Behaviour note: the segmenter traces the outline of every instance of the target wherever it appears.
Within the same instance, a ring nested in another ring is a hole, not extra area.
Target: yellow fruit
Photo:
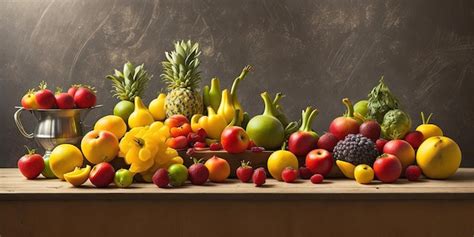
[[[76,187],[81,185],[86,182],[89,176],[90,170],[91,172],[91,167],[88,165],[84,168],[75,167],[74,171],[64,174],[64,179],[71,184]]]
[[[83,156],[80,150],[76,146],[69,144],[61,144],[54,148],[51,153],[49,160],[51,169],[55,176],[56,176],[60,179],[64,180],[64,174],[73,171],[77,167],[81,167],[83,163]]]
[[[119,139],[123,137],[127,130],[127,126],[121,117],[113,115],[108,115],[101,118],[95,123],[94,130],[97,131],[108,131],[112,133]]]
[[[441,128],[434,124],[429,124],[429,122],[433,114],[431,113],[426,120],[423,112],[421,112],[422,124],[417,127],[416,130],[422,133],[424,138],[422,139],[425,140],[431,137],[438,136],[443,136],[443,132]]]
[[[154,119],[152,115],[148,110],[143,103],[143,102],[140,97],[136,96],[135,99],[135,109],[130,116],[128,120],[128,124],[130,128],[140,127],[147,126],[153,123]]]
[[[166,94],[162,93],[160,93],[157,98],[151,101],[148,108],[154,119],[154,120],[161,121],[165,120],[166,116],[165,106]]]
[[[296,170],[298,170],[298,161],[295,155],[292,153],[288,151],[284,150],[280,150],[273,152],[268,159],[267,164],[268,171],[269,171],[272,177],[280,181],[282,180],[281,175],[282,171],[287,167],[291,167]]]
[[[84,155],[86,159],[90,162],[94,164],[98,164],[102,162],[108,162],[114,159],[118,155],[119,149],[119,143],[116,137],[113,133],[106,131],[98,131],[94,130],[87,133],[83,138],[81,142],[81,148]]]
[[[354,179],[355,178],[354,175],[355,165],[354,165],[351,163],[340,160],[336,160],[336,164],[341,171],[344,175],[345,176],[350,179]]]
[[[374,171],[369,165],[363,164],[359,164],[361,165],[357,165],[354,170],[354,176],[356,181],[361,184],[367,184],[371,182],[374,178]]]
[[[417,163],[422,170],[424,175],[429,178],[436,179],[445,179],[449,177],[455,173],[459,167],[461,162],[462,156],[461,151],[458,145],[451,139],[447,137],[441,136],[437,136],[435,137],[431,137],[424,141],[420,146],[417,151],[416,159]]]

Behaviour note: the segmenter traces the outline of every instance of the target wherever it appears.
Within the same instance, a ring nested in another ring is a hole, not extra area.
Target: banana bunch
[[[154,122],[149,126],[132,128],[121,140],[119,144],[120,152],[120,156],[124,158],[125,162],[130,165],[130,171],[136,173],[141,173],[145,180],[150,182],[152,174],[159,168],[166,168],[171,165],[177,163],[183,163],[182,159],[174,149],[168,147],[165,142],[168,137],[170,137],[169,128],[160,122]]]

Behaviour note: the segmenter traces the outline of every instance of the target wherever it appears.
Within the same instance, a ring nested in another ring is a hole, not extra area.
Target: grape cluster
[[[375,161],[379,154],[377,150],[374,142],[370,139],[360,134],[349,134],[342,140],[338,142],[333,151],[333,155],[336,160],[340,160],[352,163],[353,165],[364,164],[372,165]]]

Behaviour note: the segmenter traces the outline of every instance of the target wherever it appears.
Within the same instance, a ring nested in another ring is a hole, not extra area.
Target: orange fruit
[[[213,157],[207,160],[204,165],[208,168],[209,172],[209,179],[213,182],[223,182],[229,177],[230,173],[230,166],[228,162],[224,159],[220,158],[216,156],[213,156]]]
[[[123,137],[127,130],[127,126],[122,118],[118,116],[114,115],[108,115],[101,118],[95,123],[94,130],[97,131],[107,131],[112,133],[119,139]]]
[[[64,180],[64,174],[68,173],[72,171],[77,167],[81,167],[83,163],[83,156],[80,150],[76,146],[69,144],[61,144],[53,149],[50,155],[50,166],[51,170],[54,174],[56,176],[60,179]]]

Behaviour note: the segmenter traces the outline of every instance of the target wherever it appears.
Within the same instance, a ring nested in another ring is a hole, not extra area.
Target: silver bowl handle
[[[17,127],[21,134],[25,137],[31,139],[35,136],[34,135],[33,133],[27,133],[23,126],[21,122],[20,116],[21,114],[24,110],[23,108],[19,108],[15,113],[14,115],[14,119]]]

